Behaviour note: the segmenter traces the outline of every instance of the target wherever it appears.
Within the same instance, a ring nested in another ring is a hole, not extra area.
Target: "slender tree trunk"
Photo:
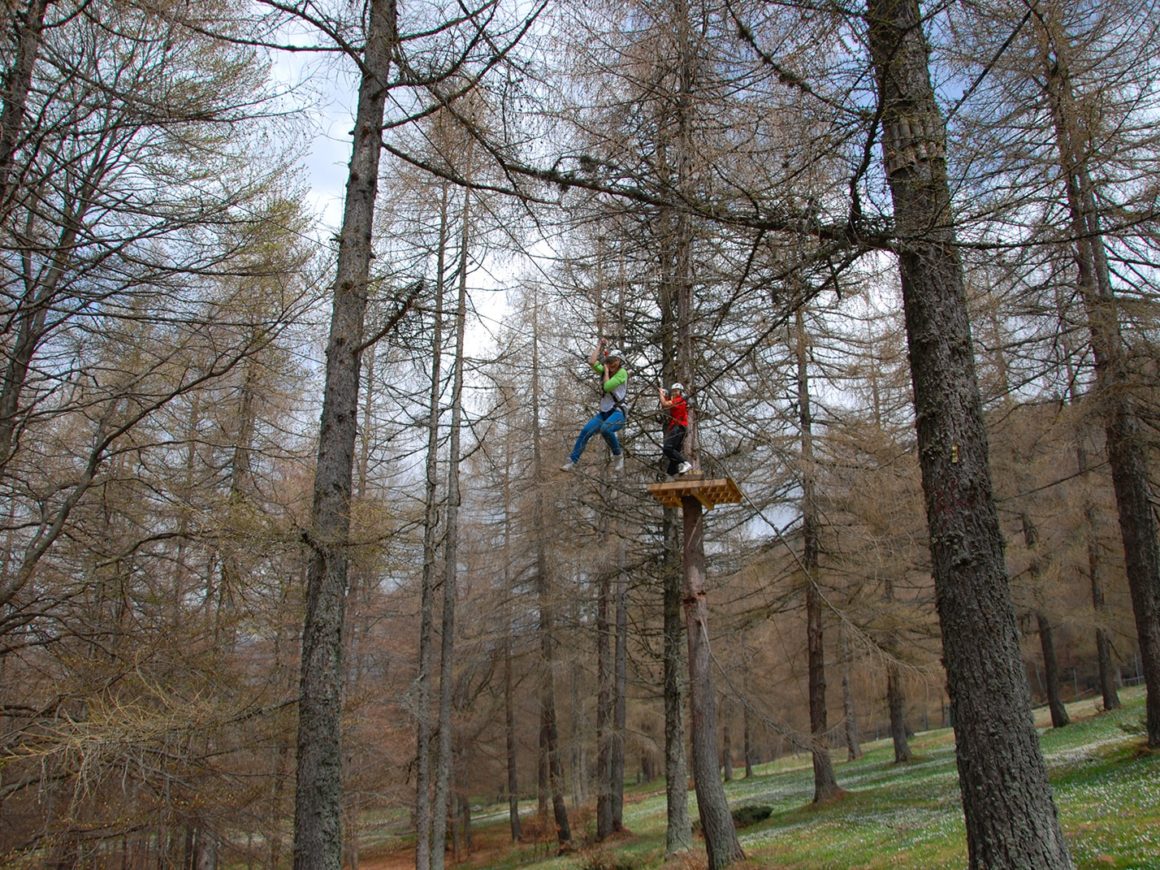
[[[733,782],[731,718],[731,707],[728,696],[722,696],[721,707],[722,739],[722,775],[725,782]]]
[[[597,720],[596,724],[597,744],[597,775],[596,840],[601,841],[613,834],[612,774],[613,706],[612,694],[614,677],[611,644],[611,577],[608,571],[601,571],[598,581],[597,621]]]
[[[1070,45],[1052,6],[1040,20],[1047,96],[1051,105],[1073,231],[1076,241],[1079,287],[1088,322],[1096,374],[1098,400],[1103,413],[1106,441],[1146,689],[1146,729],[1148,746],[1160,748],[1160,542],[1148,478],[1146,439],[1129,383],[1128,356],[1120,330],[1118,307],[1110,279],[1094,188],[1085,154],[1091,145],[1079,128],[1068,62]]]
[[[1037,609],[1035,613],[1044,661],[1045,678],[1049,707],[1053,727],[1059,728],[1070,724],[1070,719],[1061,696],[1060,681],[1058,663],[1054,647],[1052,626],[1049,618],[1044,611]]]
[[[684,643],[681,611],[683,578],[679,562],[680,554],[675,509],[666,509],[663,523],[665,546],[663,565],[663,671],[665,722],[664,742],[666,787],[666,833],[665,856],[669,857],[692,850],[692,835],[688,809],[687,764],[685,750],[684,706],[681,679],[685,668],[682,653]]]
[[[610,786],[612,798],[612,829],[617,832],[623,831],[627,695],[628,576],[626,566],[625,539],[620,535],[617,544],[617,571],[615,587],[614,689],[613,730],[613,748],[610,773]]]
[[[746,780],[754,775],[753,766],[753,753],[750,702],[747,694],[743,708],[743,744],[745,775]]]
[[[1087,545],[1088,573],[1095,623],[1095,636],[1100,687],[1105,711],[1117,709],[1121,704],[1118,694],[1117,682],[1110,638],[1105,623],[1107,609],[1103,589],[1100,552],[1096,528],[1095,508],[1085,484],[1084,505],[1085,532]],[[1077,462],[1085,476],[1088,468],[1086,454],[1080,445],[1077,450]]]
[[[987,441],[973,357],[961,263],[956,250],[945,161],[945,132],[929,79],[928,57],[918,0],[868,0],[868,39],[876,75],[888,183],[892,194],[916,416],[919,455],[930,538],[932,565],[956,742],[956,753],[971,867],[1071,867],[1071,860],[1061,831],[1031,715],[1015,617],[1004,564],[1002,538],[989,475]]]
[[[446,276],[446,258],[449,218],[449,184],[443,184],[441,190],[440,215],[436,268],[436,282],[432,331],[431,379],[428,403],[428,426],[425,459],[425,481],[423,559],[421,578],[420,630],[416,687],[417,752],[416,759],[416,870],[429,870],[431,863],[432,806],[431,783],[431,756],[433,727],[431,720],[431,684],[434,655],[432,639],[434,616],[434,578],[436,568],[439,506],[438,501],[438,453],[442,382],[443,308]]]
[[[702,831],[705,838],[710,870],[725,867],[745,858],[738,839],[718,771],[715,697],[711,672],[712,663],[708,629],[708,607],[704,584],[703,507],[693,496],[684,496],[682,500],[684,601],[685,622],[689,661],[689,685],[693,774]]]
[[[848,753],[848,760],[853,761],[862,757],[856,709],[850,677],[850,664],[851,658],[849,642],[844,625],[840,629],[840,645],[842,656],[842,681],[843,713],[845,725],[844,731]]]
[[[555,631],[551,576],[546,547],[549,531],[544,524],[545,513],[543,499],[545,472],[542,455],[541,426],[536,409],[541,408],[538,327],[532,335],[532,370],[531,374],[533,473],[536,484],[536,553],[535,580],[540,619],[539,630],[542,664],[540,691],[540,743],[542,751],[543,777],[550,793],[560,850],[570,848],[571,834],[564,798],[563,772],[559,754],[554,675],[555,661]]]
[[[510,834],[513,843],[521,840],[522,832],[519,811],[517,748],[515,727],[514,704],[512,646],[511,625],[510,618],[505,636],[504,682],[505,720],[507,784]]]
[[[887,701],[894,754],[894,763],[899,764],[909,762],[912,756],[908,741],[905,717],[905,699],[903,690],[901,669],[896,661],[890,660],[887,666]]]
[[[367,297],[374,205],[377,188],[382,123],[395,25],[395,0],[372,0],[355,124],[354,140],[339,247],[330,334],[327,348],[325,382],[309,539],[311,551],[303,635],[300,689],[294,856],[295,870],[339,870],[342,857],[341,809],[342,803],[341,705],[342,701],[342,634],[347,577],[350,510],[360,371],[360,354]]]
[[[569,737],[570,749],[570,773],[573,809],[578,810],[586,799],[587,787],[587,757],[585,741],[587,726],[587,718],[582,708],[581,695],[581,686],[585,676],[578,657],[572,661],[570,668],[570,733]],[[570,618],[571,624],[580,624],[580,598],[577,596],[572,599]]]
[[[820,521],[816,501],[813,461],[812,418],[808,372],[808,344],[803,313],[800,308],[795,313],[797,391],[801,445],[802,487],[802,533],[803,547],[802,566],[804,571],[808,661],[808,692],[812,758],[814,775],[814,803],[821,803],[832,799],[840,794],[828,748],[828,717],[826,691],[824,637],[824,604],[819,587]]]
[[[454,737],[452,715],[454,683],[454,644],[456,600],[458,584],[458,518],[461,501],[460,480],[462,401],[465,362],[464,355],[467,303],[467,277],[469,265],[470,215],[470,192],[465,190],[463,203],[458,270],[458,293],[455,314],[455,352],[453,367],[447,484],[447,500],[445,512],[441,635],[438,761],[435,779],[432,824],[431,868],[442,870],[445,855],[447,810],[451,796],[450,782],[454,769]],[[466,163],[471,165],[470,148]]]
[[[1102,567],[1095,503],[1092,497],[1090,475],[1091,467],[1088,457],[1083,429],[1078,429],[1074,434],[1077,471],[1081,480],[1083,528],[1087,554],[1087,574],[1092,600],[1099,682],[1105,710],[1117,709],[1120,705],[1111,644],[1106,625],[1106,605],[1103,588]],[[1072,361],[1074,350],[1069,332],[1064,330],[1059,338],[1062,344],[1069,403],[1076,407],[1083,400]],[[1056,311],[1062,322],[1066,315],[1067,304],[1062,287],[1056,291]]]
[[[512,438],[509,432],[509,437],[505,438],[503,492],[504,517],[503,536],[504,592],[506,597],[503,657],[503,680],[505,727],[505,746],[510,836],[513,844],[521,839],[522,833],[519,813],[517,748],[513,670],[513,628],[515,589],[511,567],[511,524]],[[510,414],[514,411],[513,402],[513,391],[505,384],[503,403],[506,413]]]
[[[1040,608],[1036,608],[1035,613],[1043,658],[1046,690],[1053,727],[1062,727],[1068,725],[1070,721],[1061,697],[1058,661],[1055,653],[1052,628],[1048,615]],[[1030,571],[1033,582],[1037,587],[1042,578],[1043,570],[1038,548],[1038,530],[1028,513],[1024,511],[1021,515],[1022,529],[1025,543],[1031,556],[1031,564]],[[1036,588],[1036,595],[1044,592]]]

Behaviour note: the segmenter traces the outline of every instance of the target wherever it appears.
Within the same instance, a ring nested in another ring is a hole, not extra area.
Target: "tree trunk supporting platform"
[[[674,480],[648,485],[648,492],[665,507],[674,508],[681,506],[683,497],[694,497],[707,510],[718,504],[727,503],[741,503],[742,495],[732,477],[706,479],[692,472]]]

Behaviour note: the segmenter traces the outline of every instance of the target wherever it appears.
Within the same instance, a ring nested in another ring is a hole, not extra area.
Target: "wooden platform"
[[[694,497],[708,510],[721,503],[740,503],[742,499],[741,492],[732,478],[722,478],[706,479],[693,472],[667,482],[648,485],[648,490],[653,497],[665,507],[680,507],[682,498],[686,496]]]

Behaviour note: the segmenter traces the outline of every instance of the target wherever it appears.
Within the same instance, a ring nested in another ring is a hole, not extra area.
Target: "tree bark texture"
[[[807,622],[808,696],[811,738],[810,742],[815,785],[814,802],[819,803],[829,800],[840,794],[828,748],[828,715],[826,697],[824,633],[824,604],[818,584],[820,553],[820,518],[817,506],[813,462],[812,418],[808,371],[808,343],[803,312],[800,308],[795,311],[796,379],[800,433],[802,535],[803,545],[802,566],[805,585],[805,603]]]
[[[848,760],[852,761],[861,758],[863,753],[860,746],[860,738],[854,696],[850,678],[850,646],[846,633],[843,629],[840,634],[840,645],[842,656],[842,680],[843,715],[845,726],[844,731],[846,740]]]
[[[891,734],[894,752],[894,760],[897,765],[911,760],[911,752],[909,747],[905,717],[905,698],[902,685],[901,667],[894,661],[890,661],[887,666],[887,703],[889,714]]]
[[[1068,725],[1070,720],[1061,696],[1059,668],[1054,646],[1052,626],[1048,614],[1040,608],[1036,608],[1035,614],[1044,664],[1045,682],[1049,708],[1053,727],[1062,727]],[[1020,515],[1025,544],[1031,556],[1030,572],[1037,596],[1045,592],[1038,587],[1042,581],[1043,569],[1038,543],[1038,530],[1029,513],[1025,511]]]
[[[1096,373],[1097,396],[1104,422],[1106,443],[1146,689],[1146,727],[1148,747],[1160,747],[1160,539],[1149,486],[1145,434],[1132,395],[1128,369],[1128,356],[1120,329],[1118,307],[1111,283],[1087,153],[1093,146],[1081,129],[1068,66],[1069,41],[1057,19],[1049,12],[1046,18],[1041,18],[1046,88],[1052,111],[1076,249],[1080,293],[1087,318]]]
[[[720,707],[721,715],[722,747],[721,752],[722,759],[721,763],[723,780],[728,783],[733,781],[732,751],[731,712],[728,696],[723,694]]]
[[[610,775],[610,784],[612,800],[612,828],[615,833],[624,830],[623,824],[627,701],[628,578],[626,563],[626,540],[622,535],[617,542],[617,573],[615,587],[614,687],[613,710],[613,742]]]
[[[966,826],[970,867],[1071,867],[1071,860],[1062,835],[1032,719],[1013,605],[1004,564],[1002,538],[989,474],[987,441],[974,365],[961,263],[955,245],[945,161],[945,132],[930,83],[927,52],[918,0],[869,0],[867,11],[870,50],[876,73],[886,171],[894,207],[921,469],[937,603],[956,741],[956,754]]]
[[[601,842],[613,833],[613,813],[611,787],[613,702],[612,697],[613,669],[611,659],[611,578],[607,572],[601,572],[598,582],[597,625],[597,708],[596,712],[597,754],[597,774],[596,839]]]
[[[681,677],[684,667],[682,651],[684,644],[681,610],[683,581],[680,559],[680,546],[675,509],[666,509],[663,523],[665,546],[663,570],[663,671],[665,722],[665,742],[666,808],[667,815],[665,857],[691,851],[692,835],[688,811],[687,770]]]
[[[45,16],[50,0],[31,0],[23,11],[13,11],[9,14],[16,33],[16,45],[15,56],[3,76],[2,107],[0,111],[0,220],[4,220],[9,213],[10,198],[14,189],[14,163],[27,109],[27,101],[40,48]]]
[[[712,675],[712,662],[708,629],[708,607],[704,583],[703,507],[692,495],[682,499],[683,538],[684,608],[689,661],[689,681],[692,766],[700,819],[705,840],[710,870],[725,867],[744,858],[718,771],[716,714]]]
[[[308,574],[300,684],[294,860],[296,870],[339,870],[342,859],[341,805],[342,801],[341,710],[342,698],[342,635],[348,566],[350,510],[359,389],[360,357],[367,297],[374,206],[377,189],[382,124],[395,27],[395,0],[371,0],[369,26],[355,120],[354,137],[339,244],[330,331],[326,353],[326,371],[309,539],[311,556]]]
[[[445,285],[448,224],[449,186],[445,184],[441,188],[440,224],[436,257],[436,287],[433,316],[431,374],[428,408],[429,417],[425,458],[425,486],[423,556],[420,603],[420,629],[416,691],[417,752],[416,757],[416,870],[429,870],[431,857],[432,804],[431,787],[431,748],[433,729],[431,719],[431,691],[433,660],[434,578],[437,563],[438,489],[438,452],[442,378],[443,306]]]
[[[458,288],[455,312],[455,354],[453,362],[453,375],[445,516],[441,632],[438,760],[435,774],[432,825],[431,866],[434,870],[442,870],[445,857],[447,808],[451,796],[450,781],[454,771],[454,733],[452,717],[454,682],[454,654],[455,614],[458,583],[458,517],[461,498],[459,469],[460,465],[461,425],[463,416],[462,401],[465,362],[464,358],[467,300],[467,279],[470,232],[470,192],[465,191],[461,220],[459,261],[457,270]],[[467,159],[470,174],[470,147]]]
[[[570,846],[571,834],[564,798],[563,770],[560,757],[554,681],[555,653],[555,632],[550,569],[546,548],[549,532],[544,523],[545,514],[543,495],[545,472],[542,454],[540,421],[535,409],[541,408],[538,332],[534,332],[532,338],[532,441],[534,478],[537,484],[535,585],[540,619],[538,628],[541,652],[540,713],[541,779],[541,795],[546,785],[550,795],[560,849]]]
[[[1037,610],[1035,614],[1044,663],[1045,679],[1052,725],[1057,728],[1069,725],[1070,719],[1061,696],[1060,676],[1058,662],[1054,647],[1054,642],[1051,622],[1045,611]]]

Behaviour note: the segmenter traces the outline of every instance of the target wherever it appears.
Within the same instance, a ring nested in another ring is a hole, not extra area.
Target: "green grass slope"
[[[837,776],[846,797],[826,806],[812,807],[812,771],[808,756],[787,757],[755,769],[755,776],[726,784],[730,806],[763,805],[772,809],[769,818],[738,831],[751,867],[816,868],[965,868],[967,857],[951,730],[944,729],[920,733],[910,742],[915,761],[895,766],[890,741],[867,743],[862,760],[840,763],[844,750],[833,752]],[[1144,749],[1142,689],[1122,691],[1123,709],[1107,714],[1098,713],[1092,699],[1069,705],[1073,724],[1058,730],[1047,728],[1046,711],[1036,711],[1041,741],[1065,835],[1078,868],[1160,868],[1160,754]],[[666,864],[663,857],[665,818],[663,783],[656,782],[627,791],[625,813],[626,834],[606,844],[591,844],[591,807],[575,814],[574,833],[581,846],[572,854],[556,857],[550,837],[512,847],[506,844],[506,813],[481,816],[475,830],[479,851],[460,865],[482,868],[567,868],[571,870],[624,870],[628,868],[693,868],[705,866],[703,843],[697,838],[692,856]],[[690,815],[696,818],[695,801],[691,793]]]

